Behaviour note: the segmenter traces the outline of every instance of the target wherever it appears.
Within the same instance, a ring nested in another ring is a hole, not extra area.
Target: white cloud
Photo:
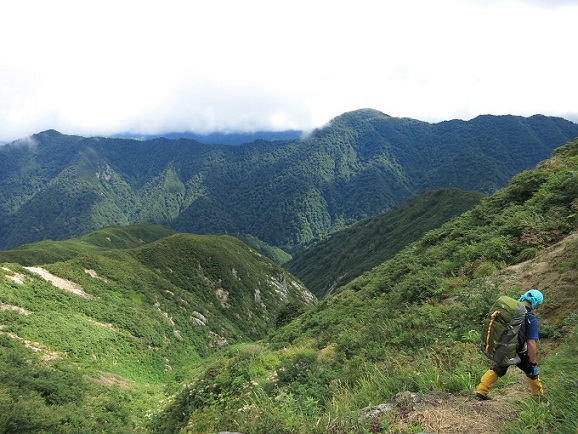
[[[317,0],[313,1],[220,0],[114,1],[21,0],[0,5],[1,16],[0,39],[12,42],[0,45],[0,141],[26,136],[51,127],[67,133],[108,134],[135,129],[142,133],[192,129],[197,131],[308,128],[321,125],[342,112],[369,106],[394,116],[407,116],[429,121],[472,117],[482,113],[530,115],[536,113],[571,117],[577,114],[578,91],[571,65],[575,46],[574,26],[578,16],[578,7],[571,1],[508,0],[504,1],[413,0],[397,1],[361,0],[354,2]]]

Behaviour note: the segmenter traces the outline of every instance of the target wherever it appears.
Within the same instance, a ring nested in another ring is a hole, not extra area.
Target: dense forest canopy
[[[554,148],[578,136],[578,125],[562,119],[549,117],[481,116],[470,121],[450,121],[432,124],[411,119],[396,118],[368,109],[343,114],[307,136],[298,139],[269,141],[259,140],[237,146],[203,144],[190,139],[171,140],[160,138],[142,141],[114,138],[67,136],[54,131],[48,131],[0,147],[0,248],[8,248],[43,239],[59,240],[81,235],[104,226],[145,222],[165,225],[180,231],[249,236],[293,254],[315,239],[392,208],[424,190],[449,187],[490,193],[505,185],[512,176],[548,157]]]

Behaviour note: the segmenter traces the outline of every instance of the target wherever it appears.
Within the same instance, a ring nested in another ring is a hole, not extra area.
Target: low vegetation
[[[390,211],[362,221],[347,229],[342,230],[321,241],[314,243],[296,254],[283,266],[301,279],[313,293],[322,298],[337,288],[344,285],[360,275],[392,257],[410,243],[419,239],[428,231],[438,227],[452,218],[470,209],[484,197],[482,193],[470,191],[468,192],[455,189],[444,189],[433,191],[428,191],[409,199],[406,203]]]
[[[314,303],[314,297],[296,280],[266,258],[251,250],[235,238],[224,236],[193,236],[149,225],[125,228],[107,228],[79,239],[28,246],[16,252],[19,258],[29,252],[34,259],[45,258],[42,275],[37,274],[39,267],[26,267],[14,262],[2,262],[0,273],[0,432],[39,432],[66,433],[89,432],[147,432],[148,414],[186,378],[190,377],[201,361],[224,346],[263,338],[274,327]],[[59,254],[70,258],[66,261],[52,262]],[[9,251],[3,259],[14,258]]]

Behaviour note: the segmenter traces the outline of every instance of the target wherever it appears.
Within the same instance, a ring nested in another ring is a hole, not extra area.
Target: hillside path
[[[502,431],[507,422],[516,418],[516,404],[529,396],[529,392],[525,375],[514,367],[498,382],[502,382],[503,388],[499,383],[492,389],[491,394],[492,399],[487,401],[477,401],[473,396],[457,396],[432,392],[424,397],[423,401],[414,408],[402,415],[399,428],[415,426],[420,426],[424,433],[447,434],[495,434]]]

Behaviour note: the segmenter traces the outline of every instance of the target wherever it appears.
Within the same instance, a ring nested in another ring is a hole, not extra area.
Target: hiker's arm
[[[528,354],[531,363],[537,363],[537,344],[536,340],[530,339],[527,340]]]

